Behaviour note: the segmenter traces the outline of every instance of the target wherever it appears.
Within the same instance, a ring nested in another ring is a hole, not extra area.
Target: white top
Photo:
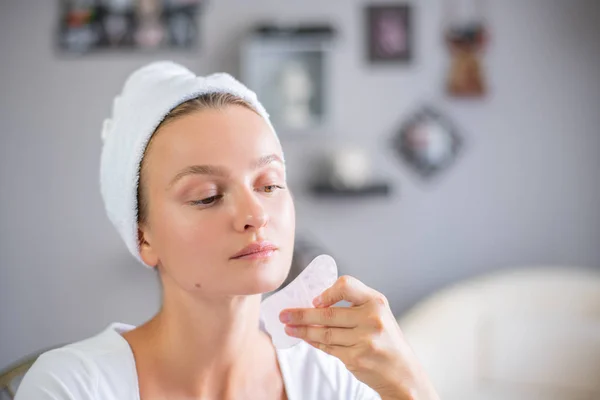
[[[140,400],[139,389],[134,356],[128,343],[121,335],[135,326],[119,323],[113,323],[102,332],[91,338],[49,351],[41,355],[24,377],[18,389],[16,400],[105,400],[109,399],[130,400]],[[304,342],[291,348],[276,350],[279,365],[283,376],[284,386],[289,400],[321,400],[326,399],[355,400],[375,400],[380,398],[376,392],[355,378],[338,359],[314,348]]]

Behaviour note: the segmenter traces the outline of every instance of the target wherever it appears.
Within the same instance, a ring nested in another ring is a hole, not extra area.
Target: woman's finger
[[[359,306],[371,300],[377,293],[375,290],[370,288],[357,279],[351,276],[346,275],[339,278],[331,287],[327,289],[319,296],[313,300],[313,304],[316,307],[328,307],[335,304],[340,301],[344,300],[353,304],[353,306]]]
[[[325,308],[309,308],[287,309],[282,311],[280,315],[280,322],[291,325],[321,325],[333,327],[352,328],[358,326],[361,322],[361,316],[358,310],[346,307],[329,307]]]
[[[300,326],[286,325],[285,330],[288,335],[302,339],[306,341],[320,343],[329,346],[340,346],[349,347],[355,345],[358,340],[358,336],[356,330],[351,328],[338,328],[314,326]]]

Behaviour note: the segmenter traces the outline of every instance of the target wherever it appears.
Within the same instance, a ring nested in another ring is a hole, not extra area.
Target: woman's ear
[[[152,242],[148,229],[144,229],[138,226],[138,245],[141,259],[148,265],[156,268],[158,264],[158,257],[151,244]]]

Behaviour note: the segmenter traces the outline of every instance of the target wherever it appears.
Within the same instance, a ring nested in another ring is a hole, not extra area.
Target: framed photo
[[[57,42],[60,50],[65,53],[81,54],[107,50],[125,49],[130,50],[153,50],[178,48],[189,49],[195,47],[198,35],[197,16],[203,0],[58,0],[60,7]]]
[[[400,158],[404,160],[421,178],[430,179],[453,164],[464,146],[464,141],[453,123],[446,117],[430,106],[425,106],[409,118],[400,128],[392,139],[392,147]]]
[[[331,75],[330,54],[335,35],[335,29],[328,25],[300,25],[282,26],[260,25],[248,34],[243,43],[241,50],[241,78],[262,100],[271,117],[271,121],[280,134],[292,135],[317,134],[327,131],[330,120],[331,98]]]
[[[367,31],[367,49],[369,61],[373,63],[384,62],[407,62],[411,60],[412,56],[413,36],[412,32],[411,9],[408,5],[374,5],[366,7]]]

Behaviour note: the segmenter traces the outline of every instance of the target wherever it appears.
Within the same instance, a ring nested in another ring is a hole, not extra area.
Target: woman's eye
[[[265,192],[268,193],[272,193],[276,191],[278,189],[283,189],[283,187],[278,185],[266,185],[268,186],[264,186]]]
[[[192,203],[195,205],[210,205],[214,203],[220,199],[221,197],[222,199],[222,195],[216,195],[201,200],[193,201]]]

